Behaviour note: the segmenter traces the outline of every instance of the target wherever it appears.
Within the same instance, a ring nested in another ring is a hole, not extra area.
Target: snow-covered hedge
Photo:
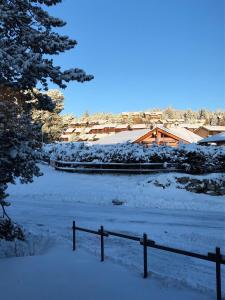
[[[181,145],[177,148],[166,146],[157,146],[157,145],[149,147],[138,144],[134,144],[128,143],[112,145],[103,145],[83,143],[72,142],[70,143],[60,143],[44,145],[39,159],[50,160],[55,160],[79,162],[121,162],[125,163],[136,162],[168,162],[177,163],[179,167],[191,172],[192,173],[201,173],[213,171],[225,171],[225,147],[202,146],[194,144],[185,145]]]

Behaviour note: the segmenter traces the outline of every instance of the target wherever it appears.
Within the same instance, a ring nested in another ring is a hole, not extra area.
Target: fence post
[[[73,251],[77,250],[76,249],[76,225],[74,220],[73,223],[73,227],[72,225],[73,235]]]
[[[103,226],[100,226],[100,231],[101,245],[101,262],[105,261],[104,260],[104,230]]]
[[[147,278],[148,276],[148,270],[147,255],[147,240],[148,242],[147,234],[145,233],[143,233],[143,251],[144,267],[144,276],[142,277]]]
[[[221,285],[221,262],[220,264],[221,257],[220,248],[218,247],[216,247],[216,257],[215,255],[216,261],[216,288],[217,296],[217,300],[222,300]]]

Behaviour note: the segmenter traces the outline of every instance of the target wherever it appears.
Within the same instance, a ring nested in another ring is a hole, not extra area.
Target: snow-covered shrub
[[[77,162],[98,162],[135,163],[161,163],[168,162],[177,164],[178,167],[190,173],[203,173],[215,171],[225,171],[225,147],[207,146],[202,146],[194,144],[186,145],[181,145],[177,148],[166,146],[160,146],[154,145],[150,147],[138,144],[124,143],[112,145],[103,145],[83,143],[72,142],[70,143],[60,143],[44,145],[42,149],[41,155],[44,159]]]
[[[8,241],[13,241],[16,239],[24,241],[25,239],[25,237],[22,229],[18,224],[14,223],[9,219],[4,218],[0,218],[0,239],[4,239]]]

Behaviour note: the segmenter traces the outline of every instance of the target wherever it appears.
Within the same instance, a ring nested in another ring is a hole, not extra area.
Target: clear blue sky
[[[49,9],[52,14],[66,20],[67,24],[60,32],[67,34],[78,41],[78,46],[74,49],[55,58],[55,62],[65,68],[78,67],[83,68],[86,72],[95,76],[93,81],[82,84],[74,82],[70,83],[64,92],[65,96],[65,113],[80,114],[87,110],[91,112],[103,111],[108,112],[139,111],[155,107],[162,108],[172,106],[181,109],[205,107],[211,109],[225,109],[224,84],[224,0],[63,0],[62,4]]]

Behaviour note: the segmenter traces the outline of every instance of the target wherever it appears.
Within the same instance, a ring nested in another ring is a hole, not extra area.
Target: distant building
[[[208,125],[207,125],[199,127],[196,131],[195,129],[195,133],[204,138],[206,138],[210,136],[215,135],[220,133],[225,132],[225,126],[218,126]]]
[[[163,113],[159,111],[151,112],[153,111],[148,111],[144,112],[144,114],[145,118],[152,120],[150,121],[160,120],[162,119],[162,115]]]
[[[190,131],[195,133],[195,131],[201,126],[198,124],[192,124],[184,123],[180,125],[180,126],[185,128],[189,130]]]
[[[144,112],[123,112],[122,114],[122,118],[126,123],[129,118],[131,119],[133,123],[137,123],[152,122],[156,122],[162,119],[162,112],[158,111],[154,112],[148,111]]]
[[[204,145],[210,145],[225,146],[225,132],[223,132],[218,134],[217,134],[203,139],[199,141],[199,144]]]
[[[146,129],[149,127],[145,124],[133,124],[132,126],[131,124],[131,129],[134,130]]]

